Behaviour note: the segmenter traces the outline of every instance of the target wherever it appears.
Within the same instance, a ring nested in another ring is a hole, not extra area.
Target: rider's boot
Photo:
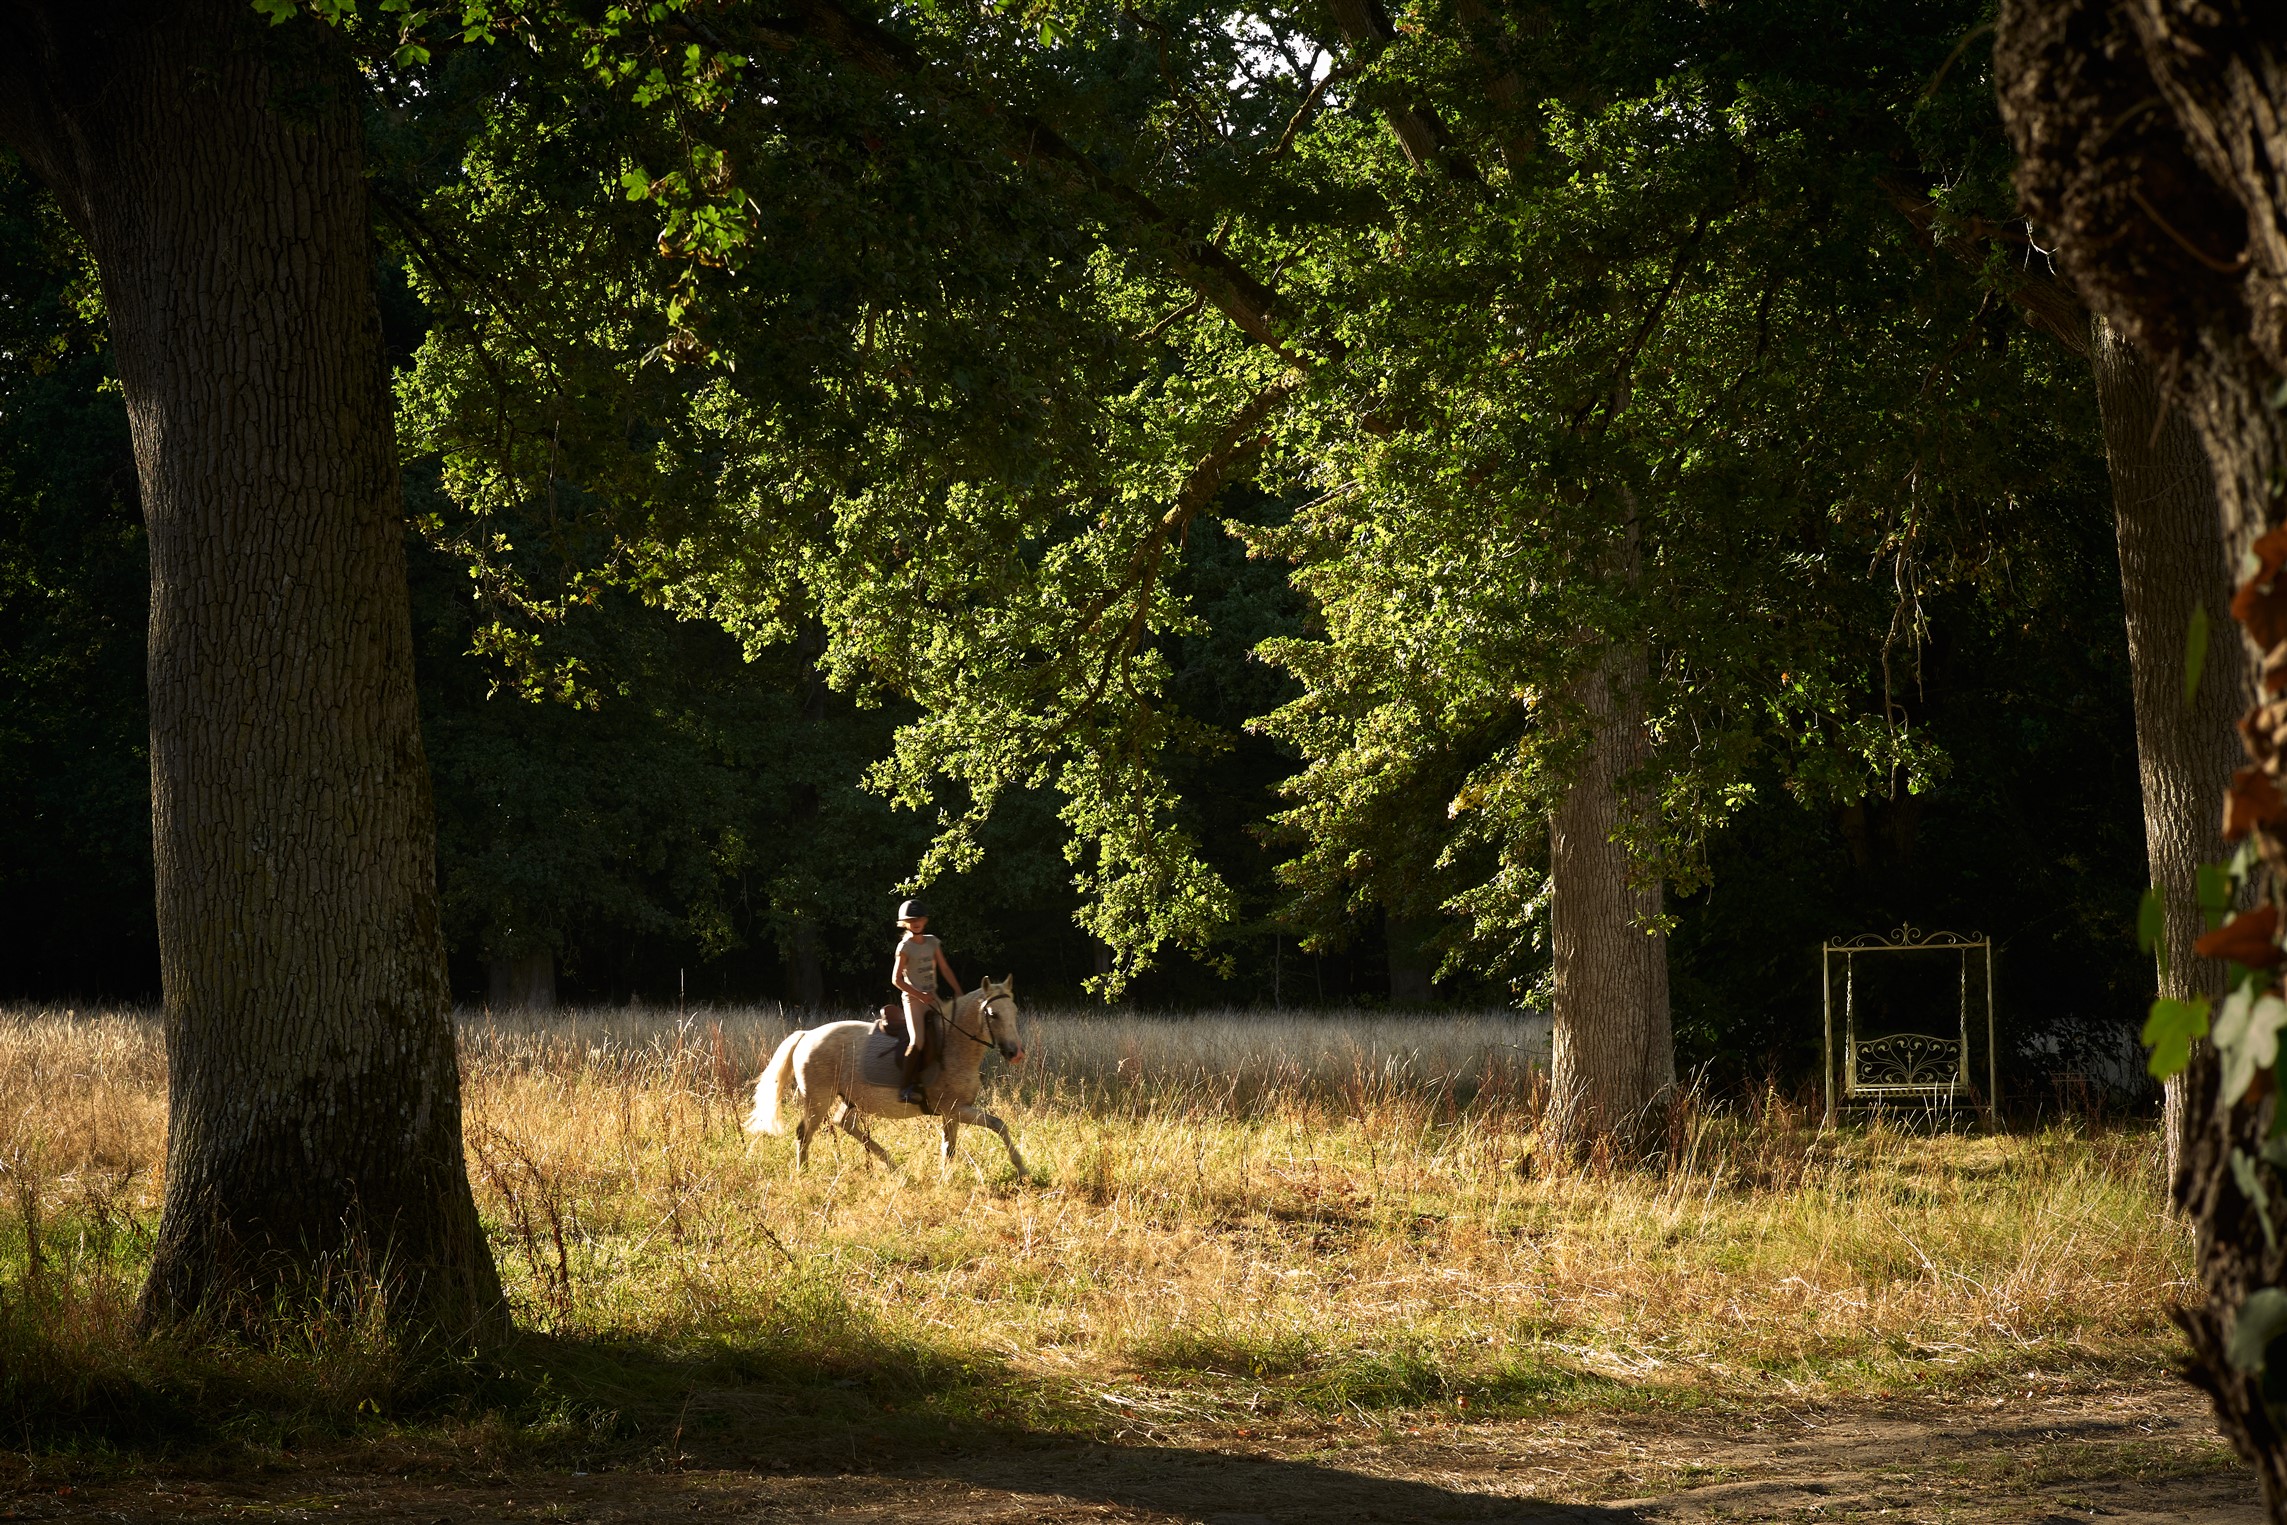
[[[933,1113],[925,1093],[919,1082],[919,1076],[929,1058],[924,1045],[912,1045],[902,1060],[902,1087],[898,1096],[901,1103],[917,1106],[925,1113]]]

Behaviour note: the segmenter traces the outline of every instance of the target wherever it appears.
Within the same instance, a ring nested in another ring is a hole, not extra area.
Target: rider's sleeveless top
[[[901,976],[907,985],[931,994],[937,993],[937,957],[940,944],[938,937],[926,934],[906,936],[899,944],[895,955]]]

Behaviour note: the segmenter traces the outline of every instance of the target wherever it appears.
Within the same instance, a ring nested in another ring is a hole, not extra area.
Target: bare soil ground
[[[1358,1424],[1215,1431],[1111,1441],[968,1432],[893,1449],[880,1434],[808,1432],[791,1450],[775,1443],[768,1400],[720,1394],[733,1422],[694,1426],[670,1465],[582,1471],[472,1460],[482,1450],[422,1441],[370,1441],[336,1451],[186,1461],[177,1467],[0,1460],[0,1519],[411,1521],[431,1525],[484,1521],[652,1521],[720,1518],[793,1522],[1201,1522],[1206,1525],[1426,1520],[1661,1522],[1874,1520],[1972,1525],[2105,1520],[2113,1525],[2253,1525],[2262,1519],[2250,1477],[2212,1434],[2199,1396],[2175,1383],[2145,1381],[1870,1404],[1580,1412],[1489,1424],[1440,1423],[1415,1431]],[[703,1414],[712,1399],[700,1393],[686,1409]]]

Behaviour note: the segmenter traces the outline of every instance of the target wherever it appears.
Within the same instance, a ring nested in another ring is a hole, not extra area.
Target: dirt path
[[[1770,1407],[1684,1414],[1573,1415],[1528,1422],[1439,1426],[1416,1434],[1334,1428],[1262,1436],[1230,1431],[1157,1441],[1086,1443],[1032,1437],[886,1454],[856,1434],[836,1462],[693,1456],[677,1471],[472,1470],[465,1458],[376,1448],[241,1472],[145,1475],[75,1483],[0,1462],[0,1519],[408,1521],[436,1525],[495,1520],[592,1522],[727,1519],[762,1522],[1202,1522],[1206,1525],[1432,1520],[1562,1523],[1890,1520],[1950,1525],[2051,1525],[2102,1519],[2110,1525],[2258,1525],[2251,1481],[2208,1430],[2199,1401],[2185,1388],[2158,1383],[1879,1407]],[[764,1438],[752,1429],[703,1444],[751,1448]]]

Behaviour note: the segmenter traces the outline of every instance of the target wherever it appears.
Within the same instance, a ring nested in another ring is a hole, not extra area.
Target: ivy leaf
[[[2137,926],[2137,943],[2140,952],[2153,955],[2157,958],[2160,977],[2165,980],[2167,972],[2167,952],[2165,940],[2165,906],[2159,886],[2147,888],[2139,906]]]
[[[2267,1286],[2249,1295],[2237,1314],[2227,1348],[2227,1355],[2234,1368],[2252,1373],[2264,1369],[2268,1349],[2274,1339],[2287,1331],[2287,1290]]]
[[[2227,1106],[2237,1103],[2246,1093],[2258,1071],[2276,1066],[2281,1026],[2287,1025],[2287,1002],[2268,992],[2258,995],[2252,986],[2243,986],[2228,996],[2214,1024],[2213,1039],[2223,1059],[2221,1101]]]
[[[2154,1078],[2164,1080],[2182,1071],[2188,1065],[2191,1044],[2209,1032],[2209,1001],[2203,996],[2186,1001],[2162,997],[2153,1003],[2142,1034],[2143,1041],[2151,1052],[2147,1068]]]
[[[2195,604],[2186,635],[2183,682],[2184,707],[2189,711],[2195,704],[2208,649],[2210,633],[2209,617],[2204,606]]]
[[[2233,886],[2230,874],[2224,866],[2216,864],[2202,864],[2197,872],[2196,895],[2206,919],[2206,929],[2211,932],[2222,925],[2230,910],[2233,897]]]
[[[2236,1184],[2255,1210],[2264,1232],[2267,1248],[2275,1252],[2277,1248],[2277,1232],[2270,1213],[2270,1196],[2254,1158],[2235,1147],[2231,1152],[2229,1164]]]

